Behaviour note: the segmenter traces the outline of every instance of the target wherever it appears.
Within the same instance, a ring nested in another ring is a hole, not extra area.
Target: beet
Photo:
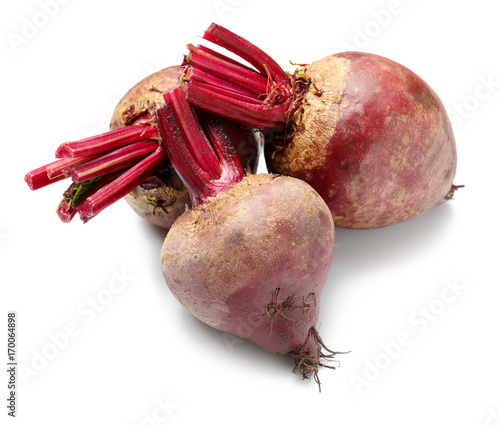
[[[329,56],[304,68],[304,72],[319,92],[309,90],[293,119],[296,125],[293,137],[278,152],[273,142],[266,145],[266,162],[270,171],[299,178],[311,184],[326,201],[332,212],[336,226],[351,228],[376,228],[408,220],[424,213],[446,197],[452,188],[457,162],[456,148],[452,128],[444,107],[435,92],[415,73],[391,60],[369,53],[350,52]]]
[[[453,185],[457,161],[456,146],[450,122],[443,105],[434,91],[415,73],[391,60],[373,54],[350,52],[329,56],[310,65],[299,65],[293,74],[285,73],[271,57],[252,44],[219,25],[212,24],[202,37],[239,56],[254,66],[254,70],[205,47],[189,45],[183,89],[189,102],[197,107],[246,125],[267,131],[265,153],[269,171],[302,179],[315,188],[326,201],[332,213],[336,226],[352,228],[376,228],[411,219],[427,211],[443,199],[449,199],[457,186]]]
[[[299,375],[314,371],[320,362],[321,348],[316,337],[317,332],[315,326],[319,312],[319,298],[332,261],[334,234],[332,218],[323,200],[308,184],[294,178],[265,174],[247,177],[210,201],[186,212],[174,223],[163,244],[161,260],[163,274],[170,289],[180,302],[195,316],[210,326],[252,341],[271,352],[292,357],[303,354],[305,363],[296,369]]]
[[[207,139],[203,138],[183,137],[186,133],[182,127],[196,125],[196,119],[188,120],[190,109],[182,94],[179,87],[165,94],[168,103],[157,111],[157,122],[170,159],[178,174],[190,191],[193,207],[178,218],[167,235],[162,248],[161,262],[163,275],[172,293],[192,314],[210,326],[252,341],[271,352],[293,358],[296,364],[294,372],[302,378],[314,377],[318,382],[317,371],[334,354],[324,346],[315,326],[318,318],[320,295],[331,265],[334,245],[334,224],[327,205],[314,189],[306,183],[295,178],[265,174],[244,176],[236,151],[227,143],[224,127],[207,125],[207,135],[215,151],[201,160],[220,162],[221,174],[212,178],[202,168],[210,169],[193,155]]]

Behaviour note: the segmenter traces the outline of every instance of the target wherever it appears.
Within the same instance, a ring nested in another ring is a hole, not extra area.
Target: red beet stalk
[[[157,170],[156,166],[167,159],[164,149],[162,147],[158,147],[155,152],[138,163],[114,180],[99,190],[94,194],[86,198],[77,208],[80,218],[85,222],[92,218],[109,206],[127,194]]]
[[[157,120],[159,131],[169,158],[174,168],[188,189],[194,207],[205,202],[210,198],[227,189],[242,179],[245,174],[235,149],[231,144],[221,125],[217,120],[200,113],[200,122],[186,99],[181,86],[163,94],[167,104],[156,110]],[[217,175],[211,175],[207,169],[218,170]],[[199,155],[199,151],[205,151],[204,157]]]
[[[150,117],[137,124],[124,127],[96,136],[60,145],[55,154],[60,159],[31,171],[25,176],[25,180],[33,191],[71,176],[73,182],[65,192],[57,210],[58,215],[63,222],[69,222],[79,212],[81,219],[85,222],[122,197],[154,173],[165,167],[168,159],[164,150],[158,143],[158,135]]]
[[[77,157],[101,154],[115,148],[123,146],[133,142],[157,137],[156,130],[152,127],[145,125],[134,125],[118,128],[109,132],[100,135],[87,138],[76,142],[64,143],[56,150],[56,157],[60,158],[67,157]]]
[[[188,45],[189,53],[185,58],[186,71],[182,81],[188,102],[196,107],[224,117],[243,125],[254,128],[274,130],[282,129],[299,105],[298,99],[302,94],[301,88],[296,83],[298,77],[289,75],[268,55],[247,40],[216,24],[212,24],[202,37],[234,53],[254,66],[254,70],[206,47]]]
[[[201,111],[198,117],[186,99],[184,88],[180,87],[164,94],[166,105],[157,110],[156,116],[142,122],[78,141],[61,144],[56,153],[60,159],[30,172],[24,177],[31,189],[35,190],[71,176],[72,183],[65,193],[56,211],[62,222],[70,222],[77,212],[85,223],[132,190],[156,172],[166,167],[169,157],[188,189],[195,206],[238,182],[245,174],[237,154],[219,120]],[[158,132],[152,124],[154,119],[159,128],[163,145],[158,144]],[[216,81],[209,75],[211,82]]]

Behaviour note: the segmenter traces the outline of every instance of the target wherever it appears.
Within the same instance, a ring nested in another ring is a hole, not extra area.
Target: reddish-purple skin
[[[451,125],[442,103],[434,91],[411,70],[391,60],[375,55],[357,52],[347,52],[328,57],[307,67],[306,72],[319,90],[326,92],[333,81],[341,91],[336,101],[336,109],[323,111],[323,123],[320,119],[313,123],[317,137],[309,137],[309,145],[293,140],[287,148],[271,157],[274,146],[267,146],[266,158],[270,172],[293,176],[306,181],[317,190],[331,209],[336,227],[359,228],[377,228],[411,219],[432,208],[450,192],[456,169],[456,147]],[[298,128],[297,138],[301,132],[312,129],[310,114]],[[302,151],[308,150],[313,154],[296,162],[298,144]],[[328,71],[335,64],[334,73]]]
[[[334,242],[334,230],[332,217],[324,201],[308,184],[293,178],[261,174],[246,177],[240,182],[207,203],[186,212],[173,225],[165,240],[162,250],[162,271],[168,286],[176,297],[192,314],[211,326],[254,342],[270,352],[285,355],[302,350],[316,363],[319,359],[318,341],[309,335],[318,317],[320,295],[331,265]]]

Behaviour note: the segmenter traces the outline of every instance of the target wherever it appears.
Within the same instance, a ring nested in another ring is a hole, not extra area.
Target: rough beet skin
[[[263,174],[249,176],[208,202],[185,213],[174,223],[164,242],[161,255],[161,265],[164,277],[172,293],[192,314],[210,326],[252,341],[270,352],[295,358],[296,364],[295,372],[302,377],[316,376],[317,369],[321,366],[322,344],[315,327],[319,311],[320,294],[331,265],[334,243],[334,226],[330,212],[321,197],[307,184],[294,178]]]
[[[330,208],[337,227],[358,228],[376,228],[411,219],[427,211],[448,195],[452,189],[457,161],[455,142],[450,122],[442,103],[434,91],[411,70],[391,60],[376,55],[357,52],[348,52],[330,56],[305,67],[304,72],[312,84],[294,118],[295,130],[292,138],[282,150],[276,151],[276,145],[272,141],[266,145],[266,161],[270,172],[296,177],[307,182],[318,191]]]

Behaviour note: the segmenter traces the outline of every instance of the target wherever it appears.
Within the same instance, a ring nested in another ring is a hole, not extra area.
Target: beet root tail
[[[450,200],[454,198],[454,195],[457,190],[466,187],[463,185],[455,185],[453,184],[449,191],[446,195],[444,199],[445,200]]]
[[[310,328],[307,339],[303,345],[287,353],[286,356],[294,359],[295,365],[293,372],[301,379],[309,379],[312,377],[318,385],[319,390],[321,393],[321,383],[318,374],[319,369],[325,367],[331,369],[336,369],[341,363],[334,357],[339,354],[345,354],[348,352],[336,352],[329,349],[324,343],[315,327],[314,326]],[[336,366],[328,364],[325,364],[328,362],[335,362]]]

